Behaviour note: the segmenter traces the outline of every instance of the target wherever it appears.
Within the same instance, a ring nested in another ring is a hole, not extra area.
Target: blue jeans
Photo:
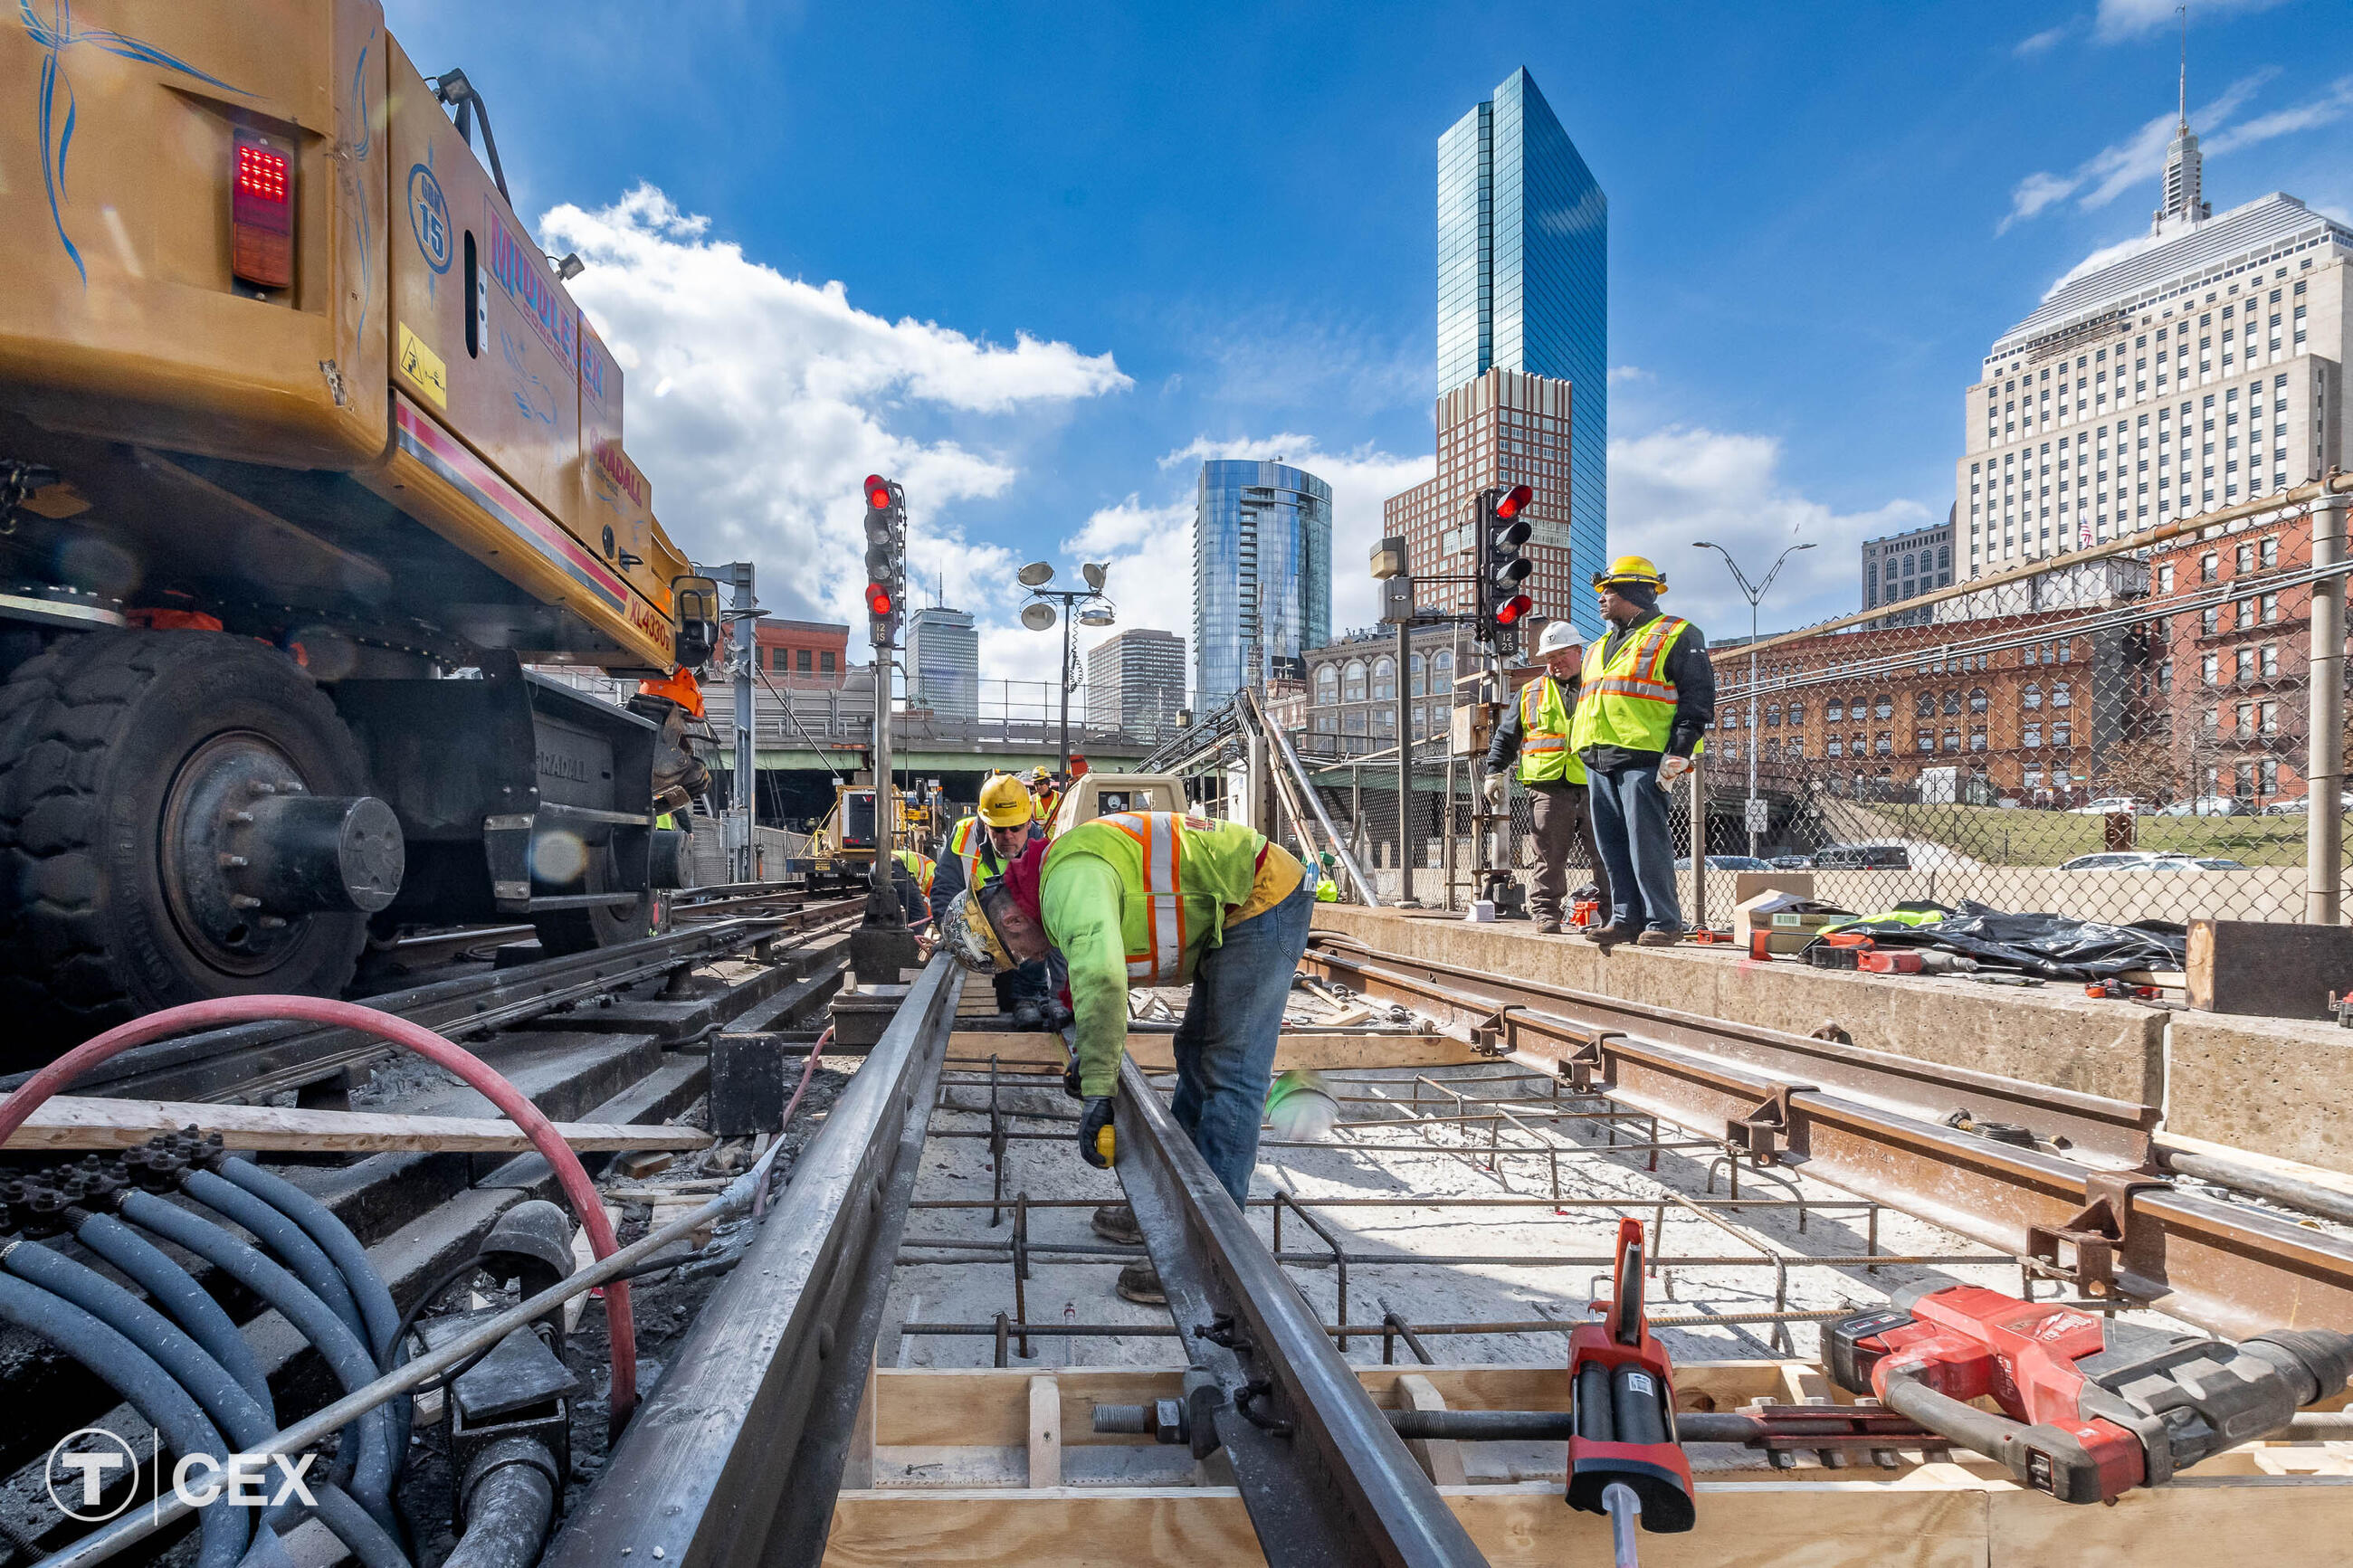
[[[1204,951],[1197,964],[1187,1006],[1172,1042],[1178,1079],[1172,1104],[1172,1115],[1239,1206],[1247,1199],[1285,1005],[1306,944],[1314,908],[1313,874],[1282,901],[1238,926],[1227,927],[1222,945]]]
[[[1656,763],[1589,773],[1588,800],[1599,852],[1607,866],[1613,900],[1609,924],[1620,928],[1680,931],[1683,926],[1676,889],[1667,793],[1658,785]]]

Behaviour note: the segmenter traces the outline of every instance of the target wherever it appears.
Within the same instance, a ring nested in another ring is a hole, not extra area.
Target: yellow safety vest
[[[902,849],[895,852],[895,858],[900,866],[917,885],[920,892],[927,898],[930,894],[936,866],[934,861],[912,850]]]
[[[1560,684],[1547,672],[1523,687],[1519,700],[1521,735],[1518,776],[1524,784],[1567,783],[1573,784],[1586,784],[1588,776],[1582,763],[1570,749],[1569,735],[1571,721]]]
[[[1664,752],[1671,735],[1677,700],[1674,685],[1663,673],[1667,659],[1690,623],[1662,615],[1622,640],[1596,673],[1588,668],[1570,726],[1570,750],[1579,752],[1601,744],[1630,750]]]
[[[1092,856],[1113,867],[1123,884],[1122,931],[1128,978],[1133,985],[1179,984],[1189,979],[1187,956],[1221,942],[1225,912],[1250,899],[1266,838],[1243,825],[1213,821],[1204,817],[1156,812],[1116,814],[1092,819],[1052,841],[1040,874],[1050,882],[1058,865],[1075,856]]]
[[[949,850],[963,865],[966,890],[976,893],[994,874],[987,863],[987,838],[986,831],[977,816],[972,816],[960,820],[952,831],[949,841]]]

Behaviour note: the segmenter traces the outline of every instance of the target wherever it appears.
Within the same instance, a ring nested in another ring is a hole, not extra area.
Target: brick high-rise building
[[[1607,562],[1576,562],[1571,545],[1572,388],[1569,382],[1494,368],[1438,397],[1436,411],[1438,474],[1384,502],[1385,532],[1406,537],[1410,570],[1418,576],[1469,574],[1475,563],[1474,510],[1477,494],[1487,487],[1529,483],[1536,493],[1525,513],[1532,530],[1525,552],[1535,568],[1524,585],[1535,601],[1536,616],[1548,618],[1590,616],[1595,599],[1589,588],[1579,594],[1572,566],[1592,571]],[[1452,613],[1470,609],[1471,584],[1432,583],[1417,588],[1417,604]]]

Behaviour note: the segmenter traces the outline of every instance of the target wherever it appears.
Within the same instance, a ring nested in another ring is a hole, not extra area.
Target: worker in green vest
[[[976,813],[958,821],[949,834],[946,851],[939,860],[929,894],[931,917],[937,922],[958,894],[979,889],[1002,873],[1029,842],[1045,836],[1035,817],[1033,797],[1021,780],[1007,773],[987,778],[980,790]],[[1015,1016],[1017,1026],[1034,1027],[1043,1022],[1060,985],[1046,963],[1037,962],[993,977],[998,1012]],[[1029,1019],[1024,1009],[1036,1009],[1038,1019]]]
[[[915,850],[902,847],[894,851],[892,858],[896,866],[892,880],[901,899],[903,917],[910,930],[920,931],[931,921],[928,896],[934,879],[935,862]]]
[[[1081,1099],[1080,1153],[1091,1165],[1108,1167],[1117,1071],[1127,1040],[1129,987],[1190,985],[1189,1000],[1172,1043],[1178,1079],[1170,1111],[1237,1205],[1247,1199],[1285,1005],[1307,940],[1314,903],[1313,881],[1296,857],[1244,825],[1171,813],[1115,814],[1082,822],[1045,846],[1032,845],[997,879],[955,901],[941,922],[942,946],[974,971],[997,973],[1056,949],[1066,958],[1076,1019],[1073,1043]],[[1149,1264],[1124,1269],[1117,1289],[1131,1301],[1166,1300]],[[1141,1240],[1128,1215],[1124,1235]]]
[[[1518,778],[1531,797],[1537,865],[1529,885],[1529,911],[1538,935],[1562,932],[1571,849],[1577,847],[1592,873],[1604,909],[1610,903],[1610,879],[1597,847],[1588,812],[1587,770],[1570,748],[1571,714],[1578,700],[1584,637],[1567,620],[1556,620],[1545,626],[1536,649],[1545,669],[1525,686],[1496,729],[1486,760],[1485,794],[1491,808],[1501,813],[1507,805],[1507,771],[1516,759]]]
[[[1691,768],[1715,712],[1715,680],[1703,634],[1686,621],[1660,613],[1657,596],[1667,589],[1662,574],[1647,558],[1627,555],[1592,579],[1609,630],[1588,666],[1571,724],[1570,747],[1588,772],[1591,819],[1614,899],[1607,922],[1586,935],[1605,944],[1631,939],[1642,945],[1673,945],[1683,935],[1666,792]]]

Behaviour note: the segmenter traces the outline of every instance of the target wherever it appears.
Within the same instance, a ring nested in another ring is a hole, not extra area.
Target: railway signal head
[[[905,519],[903,492],[897,483],[879,475],[869,475],[864,482],[867,583],[864,593],[872,639],[877,647],[892,647],[902,615],[905,579]]]
[[[1512,629],[1534,609],[1533,598],[1523,587],[1535,564],[1524,552],[1533,529],[1524,513],[1534,499],[1534,488],[1524,483],[1506,489],[1493,489],[1483,493],[1481,529],[1480,598],[1482,612],[1478,628],[1482,637],[1506,644],[1513,638]]]

